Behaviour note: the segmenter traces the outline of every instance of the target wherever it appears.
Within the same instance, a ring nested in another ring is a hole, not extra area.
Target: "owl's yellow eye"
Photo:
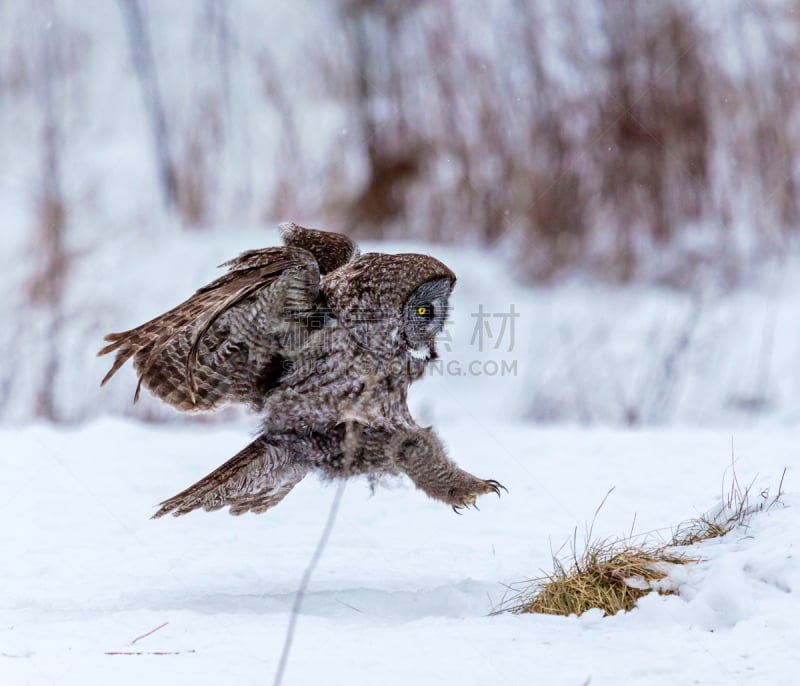
[[[416,312],[417,316],[428,319],[432,316],[432,307],[428,305],[423,305],[416,308]]]

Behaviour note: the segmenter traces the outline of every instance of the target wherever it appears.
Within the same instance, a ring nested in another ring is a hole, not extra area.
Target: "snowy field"
[[[459,464],[480,476],[496,478],[508,487],[509,495],[481,499],[481,510],[457,515],[398,480],[371,493],[366,481],[349,482],[331,539],[308,589],[284,684],[662,684],[796,684],[799,669],[800,499],[796,482],[797,431],[788,429],[736,431],[695,429],[630,431],[568,427],[548,429],[465,416],[440,421],[440,431]],[[309,476],[274,511],[236,518],[222,512],[150,521],[154,505],[211,470],[245,443],[251,426],[147,427],[130,421],[100,420],[72,430],[38,426],[0,429],[0,503],[5,524],[0,530],[0,684],[272,684],[295,590],[321,533],[335,489]],[[691,549],[705,561],[679,569],[673,579],[681,596],[647,596],[633,612],[605,619],[593,611],[581,617],[487,615],[503,599],[504,585],[551,569],[550,554],[578,533],[578,540],[609,488],[615,487],[593,525],[596,538],[629,533],[661,529],[668,539],[671,527],[719,503],[732,446],[739,481],[775,489],[787,464],[783,503],[753,517],[749,527]]]
[[[673,30],[654,32],[644,6],[631,13],[591,0],[551,3],[488,2],[481,11],[455,11],[456,3],[421,3],[400,22],[373,3],[239,2],[90,2],[0,3],[0,122],[13,133],[0,139],[0,364],[0,686],[272,684],[299,582],[319,541],[336,489],[309,476],[274,511],[235,518],[224,512],[151,520],[156,504],[193,483],[248,443],[257,420],[231,408],[205,420],[186,419],[146,394],[134,408],[135,375],[129,365],[105,388],[98,386],[111,361],[95,357],[105,333],[129,329],[167,310],[221,274],[215,266],[245,250],[280,244],[275,224],[284,218],[336,232],[352,230],[385,162],[400,163],[384,226],[365,222],[359,233],[393,240],[361,243],[364,251],[430,252],[458,274],[450,321],[439,339],[440,361],[410,393],[409,406],[418,423],[436,427],[461,467],[504,484],[509,492],[459,516],[397,478],[372,492],[365,479],[348,483],[335,526],[305,598],[283,684],[478,685],[800,684],[800,486],[796,467],[800,442],[800,286],[797,98],[787,74],[798,61],[796,0],[732,3],[662,2],[677,11]],[[571,617],[492,615],[512,584],[551,570],[554,551],[565,560],[592,520],[594,539],[648,532],[669,541],[674,527],[721,504],[734,471],[755,497],[785,480],[782,500],[740,529],[687,550],[702,561],[674,569],[665,583],[679,595],[649,595],[628,615]],[[572,270],[553,264],[554,282],[531,284],[532,267],[552,260],[544,240],[555,227],[573,227],[579,249]],[[122,9],[139,6],[151,35],[153,76],[134,68],[137,38]],[[629,285],[614,285],[607,261],[632,239],[639,264]],[[146,93],[161,94],[168,139],[152,147],[159,122]],[[660,216],[675,224],[673,243],[648,239]],[[182,192],[170,194],[161,158],[172,158]]]

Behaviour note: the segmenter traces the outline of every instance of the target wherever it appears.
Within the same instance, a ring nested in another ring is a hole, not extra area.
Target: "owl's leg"
[[[506,490],[498,481],[481,479],[461,469],[448,457],[441,441],[431,429],[419,429],[408,431],[400,431],[393,435],[390,444],[393,459],[398,468],[409,476],[416,486],[422,490],[430,497],[450,505],[457,511],[470,505],[475,506],[478,496],[490,493],[500,494],[500,490]]]

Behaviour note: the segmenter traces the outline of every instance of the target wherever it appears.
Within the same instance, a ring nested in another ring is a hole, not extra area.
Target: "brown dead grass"
[[[601,609],[606,616],[632,610],[640,598],[654,591],[667,595],[676,594],[678,589],[664,582],[675,565],[691,564],[700,561],[701,557],[688,554],[681,549],[706,540],[723,536],[735,529],[746,528],[751,517],[758,512],[767,510],[780,500],[782,494],[783,476],[773,497],[768,488],[754,497],[750,485],[742,487],[733,469],[731,485],[725,488],[721,506],[677,526],[669,542],[654,541],[654,534],[593,540],[592,530],[598,514],[611,490],[601,502],[587,531],[584,549],[578,553],[575,536],[572,542],[570,555],[565,562],[555,553],[553,557],[553,571],[509,586],[509,592],[493,614],[506,612],[563,615],[580,615],[592,609]]]
[[[664,579],[667,575],[669,565],[684,564],[695,560],[681,554],[668,552],[664,549],[644,549],[634,546],[620,546],[618,541],[611,540],[592,544],[582,555],[568,566],[554,557],[554,570],[547,575],[528,581],[533,590],[517,598],[519,604],[511,609],[515,612],[567,615],[580,615],[589,610],[597,608],[609,615],[633,609],[640,598],[651,592],[654,582]]]

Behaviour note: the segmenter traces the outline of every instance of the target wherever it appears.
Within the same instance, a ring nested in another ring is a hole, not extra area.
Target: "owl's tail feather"
[[[231,515],[239,515],[249,511],[261,513],[279,503],[307,473],[307,467],[294,461],[288,449],[269,442],[265,436],[260,436],[224,464],[190,487],[162,503],[160,508],[153,516],[154,520],[170,512],[173,516],[180,516],[199,508],[209,512],[229,506]]]

